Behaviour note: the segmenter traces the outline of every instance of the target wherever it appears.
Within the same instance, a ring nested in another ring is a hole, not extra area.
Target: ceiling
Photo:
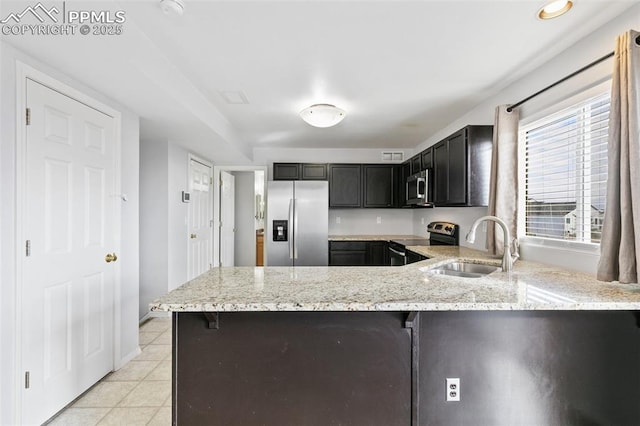
[[[411,149],[491,95],[535,68],[639,1],[614,1],[574,0],[575,6],[566,16],[545,22],[534,17],[543,1],[512,0],[426,1],[387,0],[383,1],[266,1],[187,1],[184,16],[168,16],[162,13],[157,0],[141,1],[67,1],[65,7],[80,10],[125,10],[126,18],[121,36],[2,36],[3,40],[126,106],[141,117],[141,138],[169,139],[221,163],[245,163],[252,158],[252,148],[386,148]],[[333,103],[347,111],[347,117],[336,127],[325,129],[312,128],[300,119],[297,112],[314,103]],[[0,5],[0,18],[23,9],[34,1],[3,1]],[[229,103],[224,96],[237,100],[247,103]],[[44,0],[45,5],[63,3]]]

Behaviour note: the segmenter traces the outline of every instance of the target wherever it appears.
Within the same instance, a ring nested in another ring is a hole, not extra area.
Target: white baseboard
[[[119,360],[116,361],[114,371],[118,370],[124,366],[130,361],[134,359],[136,357],[143,351],[141,349],[138,345],[135,350],[123,357]]]

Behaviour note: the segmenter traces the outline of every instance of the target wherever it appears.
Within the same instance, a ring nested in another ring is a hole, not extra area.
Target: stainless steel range
[[[439,221],[428,223],[427,230],[431,236],[427,239],[403,239],[390,241],[389,246],[389,252],[390,266],[401,266],[425,259],[425,257],[416,253],[406,250],[406,246],[435,245],[459,245],[459,225],[448,222]]]
[[[430,235],[429,241],[431,245],[452,245],[456,246],[459,245],[459,225],[453,223],[440,221],[428,223],[427,230]]]

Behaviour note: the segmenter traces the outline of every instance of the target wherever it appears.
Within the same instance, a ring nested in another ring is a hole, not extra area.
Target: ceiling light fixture
[[[311,126],[323,128],[335,126],[343,120],[346,115],[345,111],[331,104],[314,104],[302,110],[300,113],[301,118]]]
[[[554,0],[546,3],[543,7],[538,10],[537,17],[540,19],[546,20],[550,19],[555,18],[564,14],[572,8],[573,2],[569,0]]]
[[[183,0],[160,0],[160,7],[166,15],[176,15],[180,16],[184,14],[185,5]]]

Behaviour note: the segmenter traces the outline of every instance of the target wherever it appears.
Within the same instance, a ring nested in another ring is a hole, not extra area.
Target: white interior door
[[[27,105],[30,111],[30,125],[26,125],[26,173],[24,233],[30,249],[25,248],[22,266],[23,272],[21,318],[22,331],[21,364],[25,378],[25,388],[22,394],[22,424],[41,424],[114,368],[113,339],[114,282],[117,264],[106,262],[105,255],[114,253],[116,229],[111,220],[116,214],[113,197],[115,186],[115,119],[32,80],[27,80]]]
[[[190,191],[190,201],[188,205],[188,215],[189,219],[188,226],[189,240],[188,247],[188,279],[190,280],[202,274],[211,268],[212,258],[212,230],[213,216],[211,183],[212,177],[212,171],[211,167],[191,158],[189,166],[190,176],[189,193]]]
[[[221,181],[220,194],[220,266],[234,266],[235,215],[235,177],[231,174],[222,170],[220,176]]]

